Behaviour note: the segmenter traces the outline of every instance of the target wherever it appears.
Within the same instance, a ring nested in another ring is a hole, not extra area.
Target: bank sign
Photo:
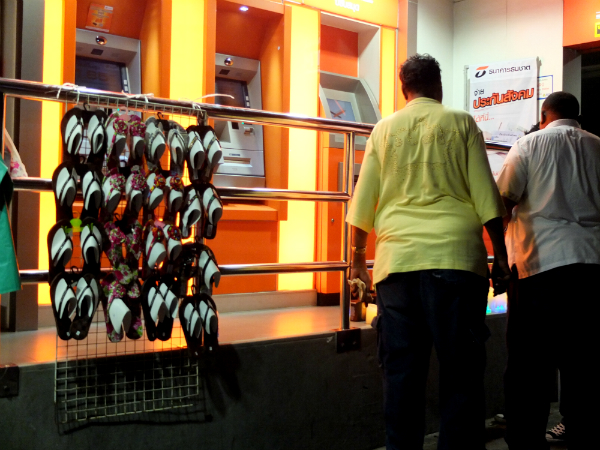
[[[526,59],[475,65],[469,65],[470,88],[469,99],[469,110],[482,131],[485,139],[503,143],[512,144],[537,122],[537,94],[538,70],[536,57]]]

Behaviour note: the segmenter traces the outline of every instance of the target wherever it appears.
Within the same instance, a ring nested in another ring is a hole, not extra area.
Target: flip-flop
[[[119,342],[123,339],[125,332],[130,328],[132,320],[132,316],[131,312],[126,304],[123,300],[126,295],[126,289],[114,278],[111,273],[100,282],[103,289],[103,294],[102,302],[105,316],[107,335],[111,342]]]
[[[87,337],[100,297],[101,289],[99,284],[92,274],[87,274],[80,277],[77,283],[77,291],[76,295],[77,303],[75,316],[72,321],[70,329],[72,337],[77,340],[82,340]]]
[[[121,119],[119,113],[116,112],[110,115],[106,123],[106,131],[108,139],[108,154],[110,158],[118,160],[124,149],[126,144],[128,127],[125,120]]]
[[[114,213],[120,201],[122,192],[124,191],[125,181],[124,176],[119,174],[118,169],[114,168],[113,167],[105,177],[102,184],[103,202],[103,209],[109,214]]]
[[[186,158],[189,171],[200,170],[204,163],[206,155],[198,129],[198,126],[192,125],[187,128],[188,140],[186,148]]]
[[[216,190],[212,184],[207,183],[198,189],[198,193],[201,197],[205,219],[203,225],[202,235],[207,239],[214,239],[216,236],[218,222],[221,218],[223,213],[223,204]]]
[[[191,234],[191,227],[199,221],[202,214],[201,204],[196,190],[193,185],[187,185],[184,190],[184,204],[180,213],[180,227],[183,238],[188,238]]]
[[[94,169],[88,166],[88,169],[83,176],[81,181],[82,185],[82,190],[84,201],[84,210],[88,212],[92,216],[97,216],[97,211],[101,208],[102,194],[100,183],[100,178]]]
[[[166,183],[165,185],[168,190],[168,195],[165,196],[165,205],[168,212],[173,215],[177,213],[180,210],[183,203],[184,187],[183,183],[179,175],[173,175],[166,178]]]
[[[71,339],[71,316],[77,304],[76,296],[71,285],[72,282],[70,274],[62,273],[53,278],[50,288],[51,303],[57,329],[58,337],[63,340],[67,340]]]
[[[179,299],[168,286],[166,283],[161,281],[159,285],[159,290],[164,300],[165,304],[167,308],[167,316],[173,319],[177,317],[177,312],[179,303]]]
[[[127,202],[127,209],[136,215],[141,210],[144,198],[143,195],[147,187],[146,178],[142,167],[136,165],[132,167],[131,173],[127,179],[125,186],[125,191]]]
[[[87,137],[90,143],[90,149],[92,154],[96,155],[101,154],[104,150],[104,146],[107,139],[105,128],[105,123],[108,118],[105,112],[101,110],[94,111],[89,120],[87,127]]]
[[[182,330],[188,347],[188,351],[192,357],[199,357],[201,353],[202,333],[202,321],[199,313],[197,309],[197,304],[196,297],[192,296],[186,296],[181,303],[179,307],[179,314]]]
[[[129,134],[131,138],[130,155],[130,161],[141,162],[143,156],[145,151],[145,142],[146,124],[142,122],[140,117],[136,115],[132,115],[129,124]]]
[[[148,267],[153,268],[164,260],[167,254],[165,247],[162,241],[164,238],[164,233],[159,227],[155,226],[153,222],[149,220],[144,230],[144,238],[143,236],[145,261]]]
[[[218,347],[218,314],[215,302],[207,293],[202,293],[198,295],[197,294],[198,308],[202,322],[203,335],[204,349],[209,352],[215,351]]]
[[[169,121],[170,127],[168,134],[168,142],[171,158],[171,165],[176,167],[182,169],[184,160],[185,150],[187,146],[187,140],[184,136],[185,130],[177,122]]]
[[[170,261],[174,261],[178,258],[180,254],[182,249],[181,236],[181,232],[177,226],[170,224],[166,224],[163,228],[163,232],[165,237],[166,243],[167,257]]]
[[[146,150],[146,154],[147,160],[155,164],[159,162],[166,148],[166,140],[163,131],[158,126],[158,122],[155,117],[151,117],[146,120],[146,130],[145,134]]]
[[[169,311],[165,304],[164,299],[158,288],[159,275],[153,275],[144,281],[141,296],[141,303],[144,315],[147,339],[153,342],[157,337],[161,340],[168,340],[171,335],[173,321],[167,317]],[[169,323],[169,327],[165,329],[164,325],[165,321]]]
[[[70,156],[74,156],[78,155],[82,142],[83,129],[82,112],[83,112],[80,108],[74,107],[66,112],[61,121],[61,133],[62,137],[63,151]]]
[[[198,261],[198,265],[201,271],[202,282],[208,289],[212,291],[212,286],[213,284],[218,287],[220,280],[221,274],[219,270],[217,262],[213,252],[208,246],[202,245],[202,250],[200,253]]]
[[[127,338],[134,340],[140,339],[143,335],[144,329],[142,320],[141,291],[141,287],[137,277],[127,288],[127,293],[124,300],[131,313],[131,320],[129,328],[125,330]]]
[[[97,221],[92,218],[87,218],[82,222],[80,236],[80,243],[82,255],[84,259],[84,273],[92,273],[99,276],[100,270],[100,261],[103,245],[103,239],[100,227]]]
[[[198,129],[206,155],[207,162],[210,166],[210,173],[214,173],[219,164],[222,157],[222,151],[220,143],[217,138],[214,130],[211,126],[205,125],[199,125]]]
[[[151,172],[148,176],[146,181],[149,189],[147,196],[147,206],[150,211],[152,211],[159,205],[162,200],[164,196],[164,192],[166,181],[163,175],[155,172]]]
[[[77,192],[77,173],[70,162],[64,162],[55,169],[52,178],[52,184],[57,208],[71,208]]]
[[[64,272],[66,266],[70,260],[73,252],[72,226],[69,220],[61,220],[54,225],[49,231],[47,241],[49,260],[49,274],[51,281],[59,273]]]

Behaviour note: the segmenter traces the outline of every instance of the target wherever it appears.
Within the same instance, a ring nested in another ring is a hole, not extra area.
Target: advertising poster
[[[511,145],[537,122],[538,101],[538,70],[536,57],[525,59],[469,66],[470,82],[469,105],[469,111],[483,132],[485,139]]]
[[[104,5],[92,3],[90,6],[87,19],[86,26],[85,28],[105,32],[109,32],[112,19],[113,11],[113,6]]]

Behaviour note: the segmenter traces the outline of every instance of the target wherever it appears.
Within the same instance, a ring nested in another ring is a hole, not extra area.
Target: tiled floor
[[[249,312],[225,313],[219,315],[219,342],[224,343],[237,343],[276,339],[327,332],[340,327],[340,307],[297,307]],[[36,331],[12,333],[0,333],[0,364],[14,363],[20,365],[53,362],[56,358],[57,341],[55,327],[47,327]],[[116,352],[150,351],[166,349],[166,345],[160,341],[149,342],[144,337],[137,341],[125,340],[119,344],[107,343],[104,331],[104,324],[94,325],[85,345],[78,344],[78,357],[87,356],[79,352],[86,352],[91,356],[110,354]],[[175,322],[174,333],[176,342],[167,344],[174,347],[185,346],[185,341],[182,337],[178,321]],[[367,327],[365,322],[352,322],[353,327]],[[59,353],[64,347],[64,341],[59,341]]]
[[[504,440],[505,426],[496,422],[493,418],[486,421],[486,434],[487,438],[486,447],[487,450],[508,450],[508,446]],[[550,415],[548,423],[550,429],[560,421],[561,416],[558,410],[558,403],[553,403],[551,409]],[[434,433],[425,437],[425,440],[423,450],[437,450],[438,433]],[[562,450],[567,449],[566,443],[562,442],[550,443],[550,450]],[[385,447],[382,447],[374,450],[385,450]]]

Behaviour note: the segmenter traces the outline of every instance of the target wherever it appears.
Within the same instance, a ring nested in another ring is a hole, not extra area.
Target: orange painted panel
[[[140,35],[146,7],[147,0],[77,0],[77,28],[85,29],[90,5],[93,3],[114,7],[112,19],[109,33],[115,35],[127,37],[136,39],[140,39]]]
[[[320,70],[354,77],[358,77],[358,33],[324,25],[321,25],[320,58]]]
[[[277,261],[277,243],[278,221],[221,221],[219,223],[216,239],[206,242],[214,252],[219,264],[239,264],[262,263],[272,263]],[[272,275],[228,276],[222,277],[219,287],[214,290],[214,294],[272,291],[277,289],[277,275]]]
[[[600,47],[600,0],[564,0],[563,7],[563,46],[568,47],[573,47],[582,49],[587,48]]]
[[[255,8],[250,8],[246,13],[239,10],[240,5],[222,0],[217,2],[216,27],[216,52],[219,53],[233,55],[253,59],[260,59],[262,49],[268,25],[270,21],[279,21],[283,15]]]
[[[372,3],[361,0],[302,0],[303,4],[309,6],[338,15],[369,23],[388,26],[396,28],[398,20],[398,0],[378,0]],[[295,1],[289,0],[290,3],[296,3]]]
[[[397,50],[397,59],[396,76],[398,76],[400,67],[407,58],[407,44],[408,22],[408,0],[398,0],[399,14],[399,19],[396,50]],[[396,84],[396,110],[402,109],[406,104],[406,100],[401,89],[401,84],[398,80]]]

